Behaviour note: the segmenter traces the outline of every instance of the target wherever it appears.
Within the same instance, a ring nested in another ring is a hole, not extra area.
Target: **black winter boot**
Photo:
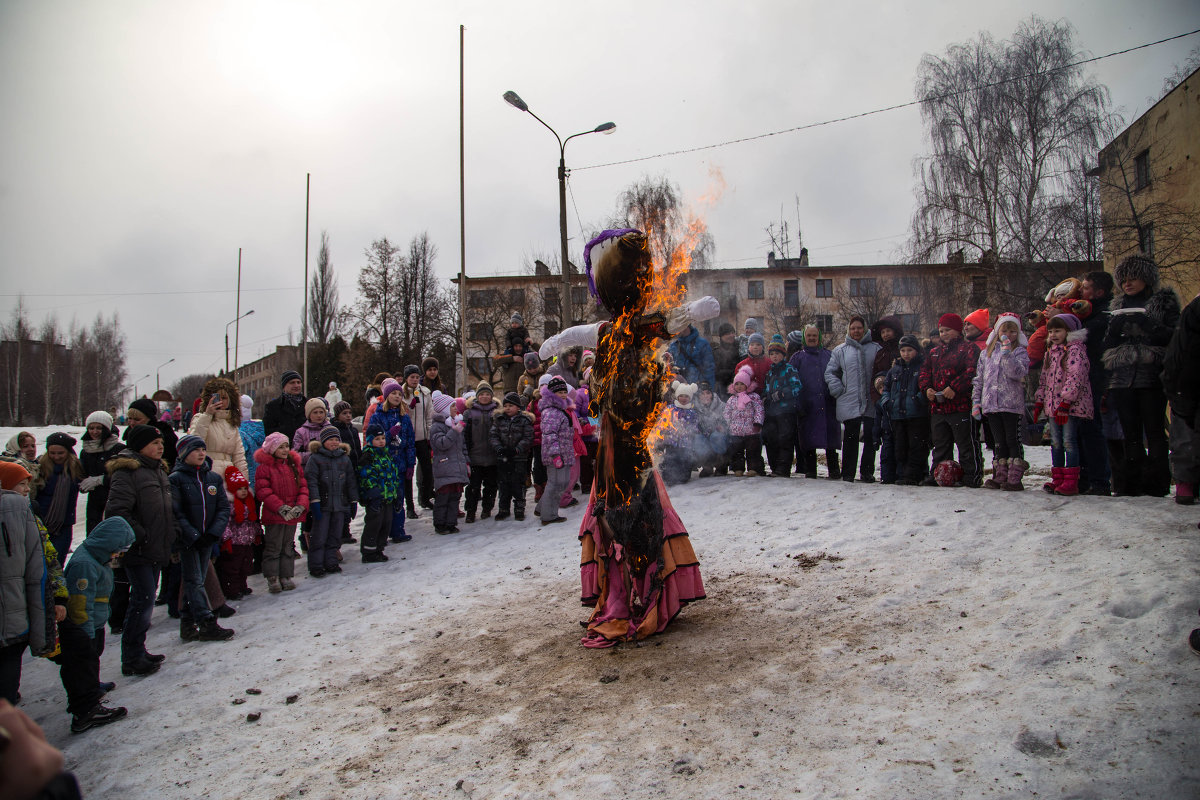
[[[184,641],[195,641],[199,639],[199,635],[196,624],[191,620],[181,619],[180,624],[180,638]]]
[[[828,479],[837,480],[841,478],[841,471],[839,467],[839,453],[831,450],[827,452]]]
[[[233,630],[220,627],[215,617],[211,617],[198,625],[198,639],[201,641],[222,641],[231,638],[234,634]]]

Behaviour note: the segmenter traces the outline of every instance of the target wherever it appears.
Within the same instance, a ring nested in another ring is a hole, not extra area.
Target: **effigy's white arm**
[[[673,333],[678,332],[695,323],[715,318],[720,315],[720,308],[719,301],[710,296],[705,296],[687,304],[671,309],[667,315],[667,329]]]
[[[595,347],[599,340],[599,334],[601,327],[604,323],[594,323],[592,324],[573,326],[547,339],[541,346],[539,350],[539,355],[542,360],[546,360],[556,355],[563,350],[573,347]]]

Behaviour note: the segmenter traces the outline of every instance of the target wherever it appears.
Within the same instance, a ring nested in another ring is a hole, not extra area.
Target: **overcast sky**
[[[568,227],[577,253],[579,228],[608,218],[622,189],[643,175],[668,175],[693,203],[723,185],[715,202],[703,207],[721,265],[765,264],[767,223],[798,215],[814,264],[887,263],[904,239],[913,204],[912,159],[925,151],[917,108],[696,153],[592,170],[583,167],[766,133],[912,100],[918,60],[985,31],[1006,39],[1031,12],[1073,22],[1079,47],[1099,56],[1200,27],[1196,0],[963,3],[958,0],[914,2],[471,2],[66,2],[62,0],[1,0],[0,7],[0,310],[6,318],[21,293],[35,321],[55,312],[64,324],[118,311],[129,342],[131,381],[175,356],[162,381],[222,367],[224,324],[234,318],[237,250],[243,248],[243,308],[257,311],[240,326],[242,363],[285,343],[289,324],[299,333],[303,283],[305,173],[312,173],[311,265],[321,230],[328,230],[343,303],[352,300],[365,246],[383,235],[401,244],[425,230],[439,248],[438,271],[448,277],[459,269],[459,24],[466,25],[467,274],[515,273],[530,256],[558,253],[557,145],[547,130],[500,99],[511,88],[564,136],[613,120],[615,133],[582,137],[569,143]],[[1200,43],[1199,35],[1089,65],[1127,121],[1143,113],[1167,73]]]

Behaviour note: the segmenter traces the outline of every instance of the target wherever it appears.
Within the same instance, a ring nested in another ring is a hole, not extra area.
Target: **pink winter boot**
[[[1055,494],[1066,496],[1073,496],[1078,494],[1078,486],[1080,467],[1065,467],[1061,469],[1061,481],[1055,489]]]
[[[1052,467],[1051,474],[1051,481],[1043,484],[1043,490],[1048,493],[1053,494],[1055,493],[1062,479],[1062,470],[1065,468],[1057,467]]]
[[[1192,505],[1195,503],[1196,485],[1192,482],[1176,480],[1176,490],[1175,503],[1182,505]]]

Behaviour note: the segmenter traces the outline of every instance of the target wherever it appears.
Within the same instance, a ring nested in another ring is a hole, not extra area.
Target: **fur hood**
[[[235,428],[240,426],[241,416],[240,393],[236,385],[229,378],[219,377],[209,378],[202,389],[202,400],[201,411],[207,406],[208,398],[219,392],[224,392],[229,399],[229,421]]]
[[[1071,344],[1069,343],[1078,342],[1085,343],[1088,337],[1088,332],[1086,328],[1080,328],[1079,330],[1067,332],[1066,343]]]
[[[531,423],[536,423],[536,418],[534,414],[525,410],[523,410],[518,413],[529,419]],[[505,415],[503,405],[492,412],[493,418],[499,418]],[[443,422],[445,419],[444,414],[443,416]]]
[[[315,438],[308,443],[308,452],[314,454],[322,449],[322,445],[320,441]],[[345,454],[349,455],[351,451],[351,446],[345,442],[341,442],[339,447]]]
[[[107,462],[105,466],[107,472],[111,477],[117,470],[127,470],[132,471],[144,468],[148,468],[148,466],[139,456],[131,450],[125,449],[115,457]],[[164,473],[170,472],[167,462],[164,460],[159,460],[159,466]]]
[[[267,452],[261,447],[254,452],[254,459],[257,465],[273,464],[278,461],[273,454]],[[300,456],[297,452],[289,450],[288,459],[280,463],[285,463],[290,460],[299,471],[301,468],[301,461]]]

